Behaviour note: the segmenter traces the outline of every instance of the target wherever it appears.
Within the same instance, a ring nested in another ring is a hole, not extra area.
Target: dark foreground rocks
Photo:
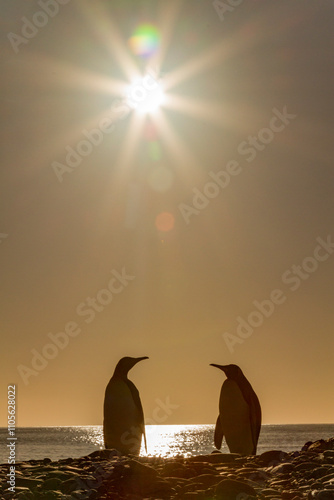
[[[266,452],[261,455],[244,457],[236,454],[222,454],[218,452],[203,456],[165,458],[155,457],[122,457],[114,450],[97,451],[87,456],[77,459],[70,458],[53,462],[49,459],[38,460],[16,463],[15,494],[9,492],[7,483],[8,465],[0,465],[0,483],[1,499],[35,500],[98,500],[157,500],[161,499],[238,500],[272,499],[291,500],[307,499],[312,500],[334,500],[334,439],[306,444],[301,451],[290,453],[275,450]]]

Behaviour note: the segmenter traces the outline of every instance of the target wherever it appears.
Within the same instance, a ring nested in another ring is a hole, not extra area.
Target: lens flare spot
[[[167,232],[173,229],[175,221],[174,217],[171,213],[167,212],[163,212],[156,216],[155,222],[156,226],[159,231]]]
[[[147,141],[156,141],[158,137],[158,134],[156,126],[153,122],[149,121],[147,121],[145,125],[144,134],[144,136]]]
[[[135,31],[128,41],[130,48],[134,54],[145,58],[150,56],[154,54],[157,50],[159,46],[160,40],[160,36],[158,31],[156,27],[152,25],[148,24],[144,24],[137,27]]]

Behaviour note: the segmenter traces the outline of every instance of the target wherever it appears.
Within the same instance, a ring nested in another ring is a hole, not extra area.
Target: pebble
[[[16,489],[14,497],[7,487],[8,464],[0,464],[0,500],[16,499],[21,500],[178,500],[186,499],[217,500],[334,500],[334,439],[306,443],[300,451],[289,453],[278,450],[269,451],[257,456],[241,456],[237,454],[223,454],[216,451],[208,455],[169,458],[153,457],[123,457],[115,450],[100,450],[78,459],[70,458],[52,462],[49,458],[16,463]]]
[[[215,493],[217,500],[236,500],[236,498],[242,498],[246,500],[251,497],[257,498],[257,494],[255,490],[245,482],[228,479],[225,479],[218,483],[216,488]]]

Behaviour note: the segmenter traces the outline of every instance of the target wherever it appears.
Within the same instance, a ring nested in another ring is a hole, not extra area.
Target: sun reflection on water
[[[214,425],[186,425],[145,425],[146,433],[147,453],[145,449],[144,439],[142,439],[142,444],[140,454],[142,456],[151,456],[172,457],[181,455],[187,456],[211,453],[214,448],[213,441]],[[71,435],[71,441],[92,446],[95,449],[104,449],[103,426],[87,426],[85,427],[77,427],[67,428]]]
[[[146,425],[147,447],[147,454],[143,442],[140,454],[142,456],[154,456],[171,457],[179,455],[189,456],[202,453],[204,449],[212,451],[213,435],[213,425],[208,425]]]
[[[209,453],[214,449],[213,442],[213,438],[214,426],[210,425],[146,425],[147,452],[146,452],[143,438],[140,454],[142,456],[152,456],[171,457],[180,455],[187,456]],[[102,426],[88,426],[86,427],[78,427],[76,437],[76,428],[72,428],[72,440],[91,444],[98,449],[104,449],[103,430]]]
[[[210,425],[146,425],[147,452],[146,452],[143,438],[140,454],[142,456],[152,456],[171,457],[180,455],[187,456],[205,453],[210,453],[214,449],[213,442],[213,436],[214,426]],[[102,426],[88,426],[86,427],[71,428],[71,437],[72,441],[78,441],[82,443],[92,444],[97,449],[104,449],[103,430]]]

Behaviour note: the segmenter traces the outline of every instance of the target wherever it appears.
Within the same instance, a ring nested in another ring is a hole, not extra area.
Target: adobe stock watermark
[[[40,29],[44,28],[48,23],[50,19],[55,17],[59,12],[59,5],[66,5],[71,0],[40,0],[37,2],[40,8],[42,9],[35,12],[29,20],[26,16],[21,18],[22,23],[20,35],[16,33],[10,32],[6,35],[16,55],[19,51],[19,48],[22,44],[25,45],[39,33]]]
[[[233,353],[237,344],[241,344],[254,333],[255,329],[261,327],[266,319],[271,317],[279,306],[287,300],[288,295],[280,288],[276,288],[271,291],[268,298],[261,301],[253,300],[254,309],[244,318],[239,315],[236,319],[237,324],[235,335],[225,331],[222,336],[230,353]],[[299,265],[294,264],[287,270],[282,273],[281,280],[284,285],[287,285],[290,292],[294,292],[299,289],[302,283],[310,278],[311,275],[316,272],[322,262],[327,261],[330,256],[334,253],[334,243],[330,234],[326,240],[320,237],[316,238],[317,245],[313,251],[313,255],[305,257]]]
[[[65,174],[70,174],[82,163],[85,158],[91,155],[95,148],[101,145],[105,137],[113,132],[117,123],[127,118],[131,111],[142,105],[146,100],[150,99],[150,95],[156,91],[159,85],[156,73],[151,67],[146,71],[146,75],[133,86],[126,97],[114,99],[110,107],[111,116],[106,116],[99,121],[96,127],[89,129],[82,129],[82,137],[75,146],[67,145],[65,148],[65,157],[63,162],[53,161],[51,166],[59,182],[62,183]]]
[[[213,0],[212,4],[221,21],[224,21],[225,17],[226,14],[234,11],[236,7],[240,5],[245,1],[243,0],[228,0],[224,1],[218,0]]]
[[[0,244],[6,239],[7,239],[9,235],[5,233],[0,233]]]
[[[8,491],[15,494],[16,482],[16,470],[15,466],[16,462],[16,452],[17,439],[16,434],[17,416],[17,412],[16,385],[14,384],[12,385],[8,385],[8,435],[7,439],[8,457],[7,462],[9,466],[9,470],[7,476]]]
[[[230,183],[232,178],[238,176],[243,170],[240,164],[237,160],[231,160],[226,163],[225,168],[217,172],[210,171],[209,174],[211,180],[205,184],[201,190],[197,188],[192,189],[194,195],[191,204],[180,203],[178,207],[186,224],[189,224],[191,216],[200,214],[209,204],[211,200],[217,197]],[[271,118],[267,127],[261,128],[256,135],[250,135],[238,145],[237,152],[242,156],[246,156],[245,160],[249,163],[253,162],[257,156],[258,152],[261,152],[273,141],[276,134],[281,132],[298,116],[287,112],[287,106],[284,106],[282,112],[275,108],[272,109],[273,116]]]
[[[48,340],[43,347],[38,350],[35,348],[31,349],[32,358],[29,366],[20,364],[17,367],[18,372],[25,385],[28,385],[30,377],[37,377],[48,365],[50,360],[54,360],[58,355],[62,351],[67,347],[72,339],[78,336],[82,332],[82,328],[77,320],[73,320],[66,323],[62,331],[55,333],[50,332],[47,334]],[[80,317],[85,317],[84,321],[88,324],[94,320],[97,314],[102,312],[112,301],[114,297],[122,292],[135,277],[128,274],[123,266],[121,273],[115,270],[111,271],[112,276],[105,288],[100,289],[94,297],[89,296],[76,307],[76,314]]]

